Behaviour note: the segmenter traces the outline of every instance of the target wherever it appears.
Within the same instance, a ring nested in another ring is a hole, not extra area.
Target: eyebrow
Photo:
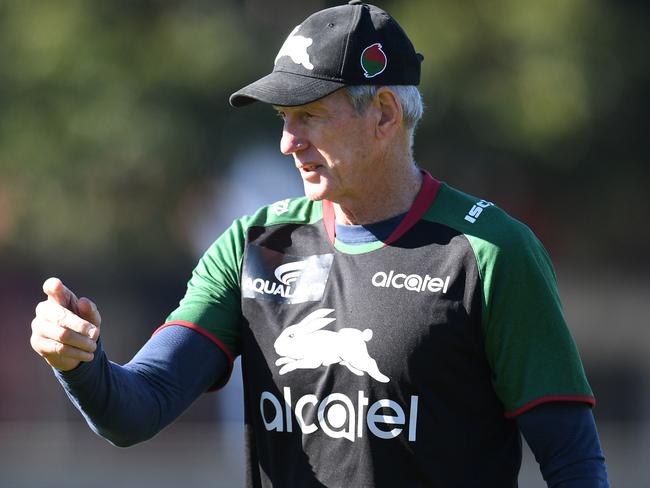
[[[283,106],[271,105],[276,111],[293,110],[316,110],[320,111],[324,110],[323,104],[320,100],[316,100],[307,104],[294,106]]]

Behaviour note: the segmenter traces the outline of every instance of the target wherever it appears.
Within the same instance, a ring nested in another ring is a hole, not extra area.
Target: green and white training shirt
[[[247,485],[252,487],[289,486],[305,487],[460,486],[515,486],[521,458],[521,440],[513,417],[541,403],[553,401],[595,402],[575,346],[565,323],[549,256],[531,230],[491,203],[467,195],[424,174],[424,183],[413,205],[393,234],[383,241],[353,247],[335,239],[333,204],[301,198],[286,200],[260,209],[255,215],[236,220],[204,254],[193,273],[185,297],[165,323],[192,327],[212,339],[231,358],[242,356],[247,442]]]

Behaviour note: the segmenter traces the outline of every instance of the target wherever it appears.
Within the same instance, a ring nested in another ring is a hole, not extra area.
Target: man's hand
[[[100,334],[101,317],[94,303],[86,298],[78,298],[57,278],[50,278],[43,283],[43,290],[48,298],[37,305],[35,317],[32,323],[31,347],[51,366],[62,371],[67,371],[75,368],[83,361],[91,361],[97,346],[96,342]]]

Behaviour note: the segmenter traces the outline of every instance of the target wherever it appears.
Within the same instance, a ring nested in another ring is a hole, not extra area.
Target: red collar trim
[[[332,201],[326,200],[322,200],[322,210],[325,228],[327,232],[330,243],[333,245],[335,240],[335,213]]]
[[[384,243],[385,246],[389,245],[397,240],[401,237],[420,220],[432,204],[436,197],[441,186],[441,182],[432,177],[426,170],[420,170],[423,176],[422,185],[411,207],[404,218],[393,232]],[[331,244],[334,244],[335,238],[335,213],[332,201],[322,200],[322,209],[324,224]]]

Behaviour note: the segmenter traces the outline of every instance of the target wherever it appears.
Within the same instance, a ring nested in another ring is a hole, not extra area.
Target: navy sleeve
[[[517,421],[519,428],[540,466],[541,473],[549,488],[609,488],[606,466],[591,408],[588,404],[566,402],[554,402],[540,405],[518,416]]]
[[[195,331],[181,326],[170,326],[161,330],[148,341],[130,362],[122,366],[109,361],[99,342],[93,361],[81,364],[73,370],[66,372],[54,371],[71,400],[84,416],[91,429],[117,446],[124,447],[149,439],[178,417],[196,398],[229,372],[228,360],[223,352],[207,338]]]

